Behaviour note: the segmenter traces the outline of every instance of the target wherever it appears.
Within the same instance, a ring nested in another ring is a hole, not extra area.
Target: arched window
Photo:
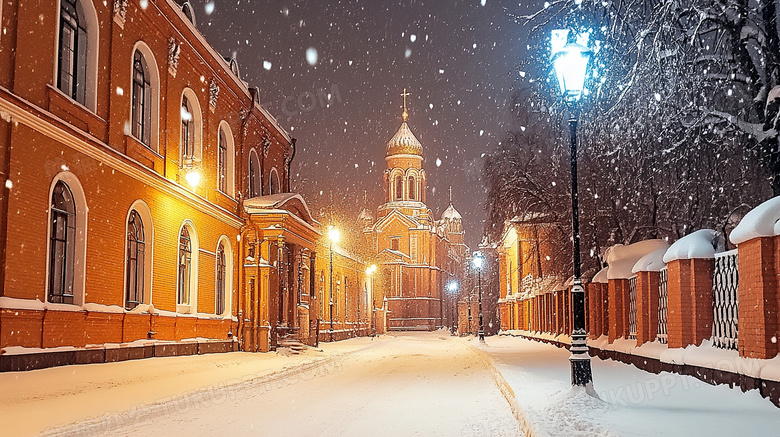
[[[224,193],[227,192],[227,168],[226,170],[227,162],[227,142],[224,130],[220,128],[218,138],[218,189]]]
[[[60,16],[59,41],[57,87],[68,96],[82,104],[86,104],[87,48],[87,34],[85,26],[85,18],[80,3],[75,0],[61,0]]]
[[[270,173],[269,182],[269,194],[276,194],[281,192],[281,188],[277,170],[273,168]]]
[[[152,88],[150,82],[150,75],[146,60],[139,50],[136,50],[134,54],[133,68],[132,109],[132,132],[133,136],[147,146],[151,147],[152,113]]]
[[[74,297],[75,248],[76,244],[76,208],[72,192],[66,183],[58,180],[53,191],[51,201],[50,227],[49,286],[48,302],[74,304]]]
[[[226,292],[226,261],[225,250],[223,244],[220,244],[216,253],[216,291],[215,314],[222,314],[225,312]]]
[[[179,239],[178,260],[178,278],[177,301],[177,305],[189,305],[190,301],[192,260],[192,243],[189,232],[186,226],[182,228]]]
[[[127,225],[126,286],[126,301],[125,305],[127,309],[132,309],[144,302],[144,288],[145,246],[146,241],[144,233],[144,228],[141,216],[134,209],[130,214]]]
[[[186,0],[182,6],[182,10],[184,14],[190,22],[194,25],[196,25],[196,21],[194,13],[194,11],[190,2]]]
[[[415,200],[416,196],[416,187],[415,178],[411,175],[408,179],[408,196],[409,200]]]
[[[182,158],[185,159],[194,155],[194,133],[195,131],[193,117],[187,97],[186,96],[182,98],[181,114],[181,143],[180,145],[182,153]]]
[[[395,198],[400,201],[403,197],[403,180],[402,176],[399,175],[395,177]]]
[[[262,195],[262,184],[259,160],[256,152],[253,148],[250,152],[249,163],[249,176],[248,174],[249,182],[249,198],[260,196]]]

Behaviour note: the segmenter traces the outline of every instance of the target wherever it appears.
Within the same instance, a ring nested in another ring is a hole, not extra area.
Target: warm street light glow
[[[191,187],[195,188],[199,185],[201,177],[200,171],[193,169],[191,170],[190,170],[186,173],[185,178]]]
[[[589,33],[576,34],[576,42],[569,42],[570,29],[552,30],[551,41],[551,48],[553,64],[559,85],[566,101],[575,102],[579,100],[584,90],[584,85],[589,61],[593,52],[588,46],[590,35]]]
[[[458,288],[458,282],[454,280],[452,281],[450,281],[447,285],[447,289],[450,293],[454,293],[457,292]]]
[[[370,276],[374,274],[376,272],[377,268],[378,267],[374,264],[373,264],[366,269],[366,274]]]
[[[332,244],[333,243],[338,243],[340,239],[340,233],[338,229],[332,226],[331,226],[328,231],[328,237]]]
[[[480,252],[476,252],[473,257],[472,262],[475,268],[479,270],[480,269],[481,269],[484,263],[484,258]]]

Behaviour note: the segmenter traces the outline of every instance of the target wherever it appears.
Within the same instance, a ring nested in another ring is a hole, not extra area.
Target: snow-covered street
[[[514,436],[519,434],[519,428],[506,400],[494,381],[491,370],[465,342],[440,331],[431,333],[397,334],[376,339],[354,339],[332,345],[324,345],[325,353],[307,351],[306,358],[287,370],[256,378],[236,373],[234,364],[226,366],[234,378],[244,379],[234,384],[221,382],[182,392],[183,396],[169,396],[154,403],[143,402],[145,391],[164,381],[139,381],[135,390],[124,389],[124,405],[132,404],[126,397],[137,396],[139,402],[148,405],[130,407],[127,412],[81,422],[73,426],[58,429],[53,435],[90,435],[147,436],[152,428],[157,435],[211,436],[216,435],[310,435],[326,436],[401,435],[499,435]],[[181,373],[188,373],[188,358],[177,358]],[[131,364],[153,369],[156,358]],[[214,366],[220,366],[220,358],[229,362],[235,354],[228,354],[213,361]],[[63,372],[63,368],[38,372],[43,379],[47,373]],[[216,374],[203,375],[208,380],[221,381]],[[74,372],[88,366],[72,366]],[[27,403],[28,409],[40,410]],[[3,423],[13,419],[4,416]],[[287,361],[293,357],[278,357]]]
[[[201,436],[221,435],[348,436],[376,435],[473,436],[519,436],[527,426],[529,436],[696,436],[767,435],[767,430],[780,429],[780,411],[755,391],[744,392],[724,386],[711,386],[691,377],[665,373],[655,375],[612,360],[592,359],[596,399],[570,387],[568,350],[516,337],[491,336],[481,345],[476,339],[452,337],[444,331],[426,333],[395,333],[374,339],[360,338],[329,344],[293,356],[287,349],[265,354],[234,353],[184,357],[156,358],[118,363],[69,366],[33,371],[0,374],[0,420],[5,435],[80,435],[145,436],[151,434]]]
[[[693,377],[663,372],[657,375],[640,370],[631,365],[610,360],[592,359],[594,388],[600,399],[596,399],[570,386],[569,351],[551,345],[509,336],[488,337],[483,346],[476,341],[470,342],[492,357],[498,369],[513,389],[523,414],[531,424],[533,435],[574,437],[614,435],[625,436],[724,436],[744,435],[748,436],[775,435],[780,427],[780,410],[754,390],[744,393],[737,387],[732,389],[725,385],[711,386]]]

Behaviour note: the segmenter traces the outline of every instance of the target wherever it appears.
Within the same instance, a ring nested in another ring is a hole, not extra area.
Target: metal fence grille
[[[659,290],[658,324],[657,338],[660,343],[665,344],[667,343],[667,312],[668,298],[667,287],[668,277],[667,268],[665,267],[660,271]]]
[[[629,278],[629,313],[628,317],[629,325],[629,339],[637,339],[637,307],[636,303],[637,299],[637,276],[632,276],[634,277]]]
[[[713,345],[719,348],[736,350],[738,341],[738,267],[738,261],[737,250],[721,253],[715,256],[715,267],[713,281],[713,311],[714,319],[712,337]]]

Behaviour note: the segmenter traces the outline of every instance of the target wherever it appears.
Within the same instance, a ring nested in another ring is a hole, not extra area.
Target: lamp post
[[[458,282],[453,279],[447,285],[448,296],[450,297],[451,303],[451,331],[454,332],[455,328],[455,322],[456,316],[455,318],[454,303],[454,297],[456,296],[458,289]]]
[[[366,275],[370,278],[370,283],[371,297],[369,301],[371,305],[371,323],[372,335],[375,334],[374,315],[374,305],[373,301],[374,289],[374,275],[377,269],[377,265],[373,264],[366,269]],[[358,305],[358,323],[360,323],[360,319],[359,302]]]
[[[479,304],[478,309],[479,325],[478,336],[480,341],[484,343],[484,327],[483,323],[482,300],[481,275],[481,270],[484,264],[485,260],[483,256],[480,252],[476,252],[473,257],[472,262],[474,266],[477,270],[478,276],[478,288]]]
[[[329,316],[330,320],[329,331],[329,336],[331,343],[333,340],[333,307],[334,303],[333,294],[333,244],[338,242],[340,239],[340,234],[337,228],[330,226],[328,233],[328,237],[330,242],[330,246],[329,291]]]
[[[579,114],[579,101],[583,92],[589,62],[593,52],[588,46],[589,33],[575,35],[568,30],[553,30],[551,40],[552,61],[564,100],[569,110],[570,148],[572,205],[573,255],[573,284],[571,293],[573,318],[571,353],[570,359],[571,367],[571,381],[573,386],[589,386],[592,382],[591,364],[586,341],[584,297],[581,275],[577,172],[577,138],[576,133]]]

